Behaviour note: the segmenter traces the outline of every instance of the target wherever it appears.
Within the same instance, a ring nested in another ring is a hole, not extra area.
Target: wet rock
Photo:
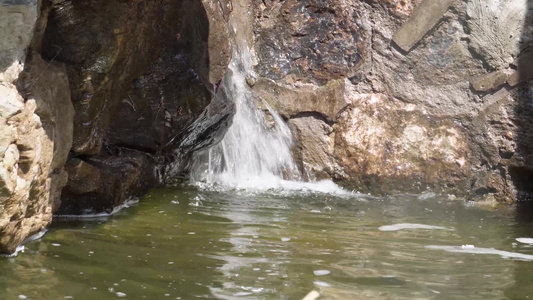
[[[322,120],[320,117],[309,115],[291,119],[289,122],[297,138],[296,152],[296,156],[301,163],[302,173],[307,180],[317,180],[330,178],[332,174],[339,172],[338,167],[333,155],[334,151],[335,132],[332,127]]]
[[[60,206],[55,214],[59,215],[76,215],[106,213],[111,213],[114,208],[122,204],[127,200],[146,192],[160,182],[157,176],[156,166],[157,162],[152,156],[139,151],[110,146],[102,155],[88,158],[85,162],[81,163],[76,159],[73,163],[69,162],[68,171],[71,164],[75,166],[73,182],[69,182],[67,188],[63,190]],[[90,174],[99,174],[100,180],[84,183],[80,182]]]
[[[292,86],[284,86],[277,84],[271,80],[265,79],[260,79],[255,85],[253,90],[256,94],[258,98],[264,100],[281,114],[288,118],[296,116],[303,112],[315,112],[320,114],[330,121],[336,120],[339,112],[348,105],[347,101],[344,94],[345,88],[345,82],[342,80],[328,82],[325,86],[318,87],[308,84],[304,84]],[[259,101],[258,105],[263,106]]]
[[[68,174],[68,183],[66,187],[69,191],[75,194],[83,194],[95,191],[100,187],[101,183],[101,179],[99,170],[95,167],[79,159],[75,158],[69,161],[66,165],[65,168]]]
[[[195,121],[178,135],[177,135],[166,145],[164,150],[166,154],[165,161],[165,167],[163,171],[165,181],[171,180],[174,176],[186,174],[189,170],[191,156],[196,152],[204,150],[213,145],[215,145],[222,140],[227,129],[231,126],[236,107],[234,103],[227,96],[225,91],[221,88],[215,95],[212,101]]]
[[[169,153],[180,152],[182,158],[190,155],[196,144],[183,143],[188,137],[192,125],[208,130],[214,141],[225,132],[209,126],[217,126],[217,120],[229,117],[223,113],[220,118],[216,114],[221,110],[210,110],[210,103],[216,101],[213,96],[213,84],[223,77],[230,58],[229,32],[226,22],[230,1],[204,1],[198,0],[183,2],[168,0],[154,1],[136,0],[124,2],[78,1],[52,1],[50,6],[44,8],[47,14],[42,50],[45,57],[51,61],[60,61],[66,65],[76,116],[74,120],[74,139],[69,166],[73,164],[78,167],[69,169],[72,180],[63,196],[58,213],[74,214],[106,211],[158,183],[165,158],[174,157]],[[96,169],[81,166],[77,159],[81,159]],[[206,138],[202,143],[208,146],[211,140]],[[100,180],[90,175],[100,173]],[[202,130],[195,130],[202,137]],[[176,149],[186,144],[183,149]]]

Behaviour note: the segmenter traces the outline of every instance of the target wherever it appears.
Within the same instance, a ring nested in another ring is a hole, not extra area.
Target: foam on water
[[[528,244],[531,244],[529,245],[533,244],[533,238],[516,238],[516,242],[517,241],[521,243]]]
[[[20,252],[21,253],[24,253],[25,249],[25,247],[26,246],[22,245],[16,248],[15,252],[14,252],[10,254],[0,254],[0,257],[12,258],[18,256]]]
[[[444,250],[445,251],[455,253],[481,254],[499,255],[504,258],[508,259],[512,259],[528,261],[533,261],[533,255],[519,253],[499,250],[491,248],[479,248],[472,245],[454,246],[443,246],[431,245],[429,246],[425,246],[426,249]]]
[[[54,215],[54,218],[62,219],[77,220],[95,220],[106,219],[109,217],[118,213],[124,209],[135,205],[138,204],[139,200],[138,198],[134,198],[127,200],[121,205],[114,207],[113,210],[109,213],[106,212],[94,214],[71,215]]]
[[[407,229],[415,229],[434,230],[453,230],[445,227],[421,224],[407,223],[399,223],[401,224],[397,224],[382,226],[378,228],[381,231],[397,231]]]
[[[245,41],[238,41],[234,38],[232,59],[222,87],[228,96],[236,104],[236,112],[231,126],[221,142],[207,150],[195,153],[193,166],[191,174],[191,181],[202,188],[218,190],[244,190],[254,192],[271,192],[288,191],[293,193],[306,192],[311,192],[341,195],[355,195],[341,189],[331,181],[307,182],[302,182],[302,177],[292,157],[292,137],[290,129],[277,112],[267,103],[263,100],[262,105],[267,109],[269,118],[257,105],[256,100],[247,85],[246,78],[255,76],[252,66],[252,57],[248,46]],[[237,30],[234,26],[234,36]]]

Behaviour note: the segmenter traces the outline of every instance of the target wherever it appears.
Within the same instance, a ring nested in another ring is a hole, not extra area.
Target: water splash
[[[256,77],[253,70],[251,52],[245,41],[234,38],[232,58],[221,87],[229,98],[235,102],[236,110],[232,124],[221,142],[207,150],[196,152],[193,159],[193,165],[191,175],[191,181],[201,187],[218,190],[224,190],[235,189],[255,192],[274,191],[305,191],[338,194],[350,194],[328,180],[315,183],[303,182],[301,174],[293,159],[292,150],[293,141],[290,129],[278,113],[265,101],[258,104],[246,82],[247,77]],[[267,112],[263,111],[259,106],[265,107]],[[235,27],[233,36],[237,36]]]
[[[235,102],[236,110],[232,125],[228,130],[223,140],[217,145],[207,150],[195,154],[195,164],[193,168],[192,176],[193,182],[232,187],[247,188],[266,184],[274,188],[273,182],[284,179],[300,180],[300,175],[291,155],[292,138],[290,130],[279,115],[267,103],[263,103],[272,118],[270,123],[263,111],[257,107],[253,96],[246,83],[246,76],[254,76],[250,51],[246,43],[242,41],[240,43],[234,42],[232,59],[221,87],[226,92],[227,96]]]

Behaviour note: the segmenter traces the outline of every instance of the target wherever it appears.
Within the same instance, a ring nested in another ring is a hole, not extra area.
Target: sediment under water
[[[108,218],[78,221],[56,221],[43,238],[25,245],[25,252],[13,258],[0,258],[0,299],[177,299],[301,299],[311,290],[317,290],[324,299],[526,299],[533,294],[533,262],[528,261],[533,253],[533,246],[519,242],[516,238],[531,238],[530,223],[517,221],[513,210],[508,208],[495,211],[488,211],[460,202],[437,198],[430,195],[375,198],[364,196],[334,196],[320,193],[288,192],[253,193],[238,191],[217,192],[201,191],[191,185],[154,190],[136,205]],[[508,254],[485,253],[492,248]]]

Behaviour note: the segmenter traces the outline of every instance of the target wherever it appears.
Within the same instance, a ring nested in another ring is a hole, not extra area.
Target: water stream
[[[194,182],[225,187],[262,189],[273,187],[274,183],[284,177],[297,180],[301,177],[293,160],[291,151],[292,139],[290,130],[278,114],[265,103],[269,109],[273,122],[270,128],[264,112],[256,106],[253,96],[246,83],[246,77],[254,75],[250,50],[244,41],[238,41],[234,39],[232,59],[222,85],[227,95],[236,104],[236,112],[232,124],[221,143],[208,150],[196,155],[196,163],[192,173],[192,177]]]

